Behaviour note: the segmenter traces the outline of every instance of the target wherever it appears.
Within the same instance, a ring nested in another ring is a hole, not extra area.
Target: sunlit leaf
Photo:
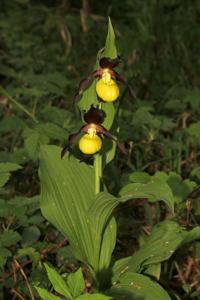
[[[76,272],[72,273],[70,273],[67,279],[67,283],[69,287],[71,293],[74,299],[75,298],[77,297],[84,291],[85,287],[85,283],[83,275],[81,268],[79,268]]]
[[[93,168],[83,163],[81,163],[72,156],[65,156],[63,160],[61,160],[61,150],[59,147],[51,146],[43,146],[41,150],[40,161],[41,196],[41,208],[44,216],[60,230],[68,239],[76,257],[85,262],[90,262],[92,265],[93,255],[93,243],[90,229],[88,225],[88,220],[87,211],[92,203],[94,198],[94,173]]]
[[[61,298],[50,293],[46,290],[42,288],[36,287],[35,287],[40,297],[44,300],[61,300]]]
[[[13,163],[0,163],[0,173],[5,173],[14,171],[18,170],[22,168],[20,165]]]
[[[104,269],[108,268],[110,261],[112,252],[114,248],[116,240],[116,225],[114,220],[111,220],[113,210],[119,203],[117,199],[108,193],[102,192],[96,196],[95,202],[94,202],[89,211],[90,226],[92,230],[94,241],[94,245],[96,245],[95,249],[94,249],[96,258],[100,256],[100,264],[99,269]]]
[[[48,277],[53,286],[54,290],[64,296],[68,299],[72,299],[72,296],[67,285],[64,280],[58,272],[51,267],[46,264],[44,264],[47,272]]]
[[[110,293],[114,298],[115,299],[121,299],[122,295],[124,297],[126,296],[128,300],[129,299],[138,300],[153,300],[157,299],[162,300],[169,300],[171,299],[167,292],[162,288],[159,284],[148,277],[143,275],[131,272],[126,273],[120,277],[119,283],[116,284],[111,288]]]

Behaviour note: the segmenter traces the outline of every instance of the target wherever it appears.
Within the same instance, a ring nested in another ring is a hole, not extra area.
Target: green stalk
[[[38,122],[34,115],[31,113],[21,104],[11,96],[9,94],[1,85],[0,88],[0,92],[6,97],[13,103],[22,111],[27,115],[36,123],[38,123]]]
[[[101,190],[101,186],[102,170],[102,157],[98,152],[95,156],[94,161],[95,177],[95,194],[98,194]],[[102,105],[100,102],[99,107],[99,109],[102,109]]]
[[[102,170],[102,158],[100,154],[96,154],[94,160],[95,177],[95,194],[98,194],[100,192],[101,188],[101,184]]]

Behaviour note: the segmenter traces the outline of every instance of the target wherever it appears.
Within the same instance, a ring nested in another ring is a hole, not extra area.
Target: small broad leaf
[[[171,299],[167,292],[162,288],[159,284],[148,277],[143,275],[131,272],[126,273],[120,277],[119,283],[118,283],[111,288],[110,293],[114,298],[115,299],[121,299],[121,296],[127,296],[127,299],[140,300],[153,300],[157,299],[162,300],[169,300]]]
[[[37,129],[31,130],[33,129],[26,129],[24,133],[25,139],[24,144],[25,142],[25,147],[31,159],[36,160],[38,157],[40,146],[43,145],[48,144],[49,140],[48,136],[44,134],[41,134]]]
[[[194,139],[195,143],[196,143],[200,144],[200,133],[199,135],[200,129],[200,121],[197,122],[192,124],[186,129],[186,130],[190,136]]]
[[[22,168],[20,165],[13,163],[0,163],[0,187],[4,186],[9,179],[10,177],[10,172],[18,170]]]
[[[5,231],[1,234],[0,239],[0,245],[6,247],[8,247],[15,244],[21,240],[21,237],[19,233],[15,231],[11,230],[7,231]]]
[[[29,246],[35,243],[40,237],[41,233],[38,227],[36,226],[32,226],[24,228],[24,229],[22,233],[22,243],[23,247]]]
[[[37,127],[37,128],[40,133],[47,136],[52,139],[56,140],[65,141],[67,136],[67,131],[55,124],[47,122],[48,123],[40,124]]]
[[[62,127],[65,122],[67,122],[68,126],[67,129],[71,129],[71,126],[72,128],[74,124],[73,123],[74,117],[73,113],[67,110],[62,109],[55,106],[44,106],[44,108],[41,108],[41,110],[40,114],[42,115],[42,119],[48,122],[50,122],[57,125]]]
[[[8,203],[7,202],[7,201],[0,199],[0,218],[5,218],[11,214],[12,212],[12,206]]]
[[[20,164],[24,164],[29,162],[30,158],[27,153],[26,149],[24,148],[17,148],[9,157],[8,155],[9,161],[14,162]]]
[[[5,173],[14,171],[18,170],[22,168],[20,165],[13,163],[0,163],[0,173]]]
[[[7,132],[12,130],[19,131],[25,128],[26,127],[26,123],[20,118],[16,116],[10,116],[6,115],[0,122],[0,132],[3,133]],[[17,123],[17,127],[16,125]]]
[[[58,272],[46,264],[44,264],[47,272],[48,277],[53,286],[54,290],[64,296],[68,299],[72,299],[72,296],[67,285],[64,280]]]
[[[0,173],[0,188],[4,186],[9,179],[10,177],[10,173]]]
[[[44,300],[61,300],[61,298],[54,295],[50,293],[44,289],[43,288],[35,287],[40,297]]]
[[[7,258],[12,256],[12,254],[9,250],[5,248],[0,246],[0,269],[2,269],[6,263],[7,259]]]
[[[81,268],[79,268],[76,272],[69,274],[68,278],[67,279],[67,283],[69,287],[71,293],[73,297],[74,298],[78,297],[84,290],[85,286],[85,283]]]
[[[33,131],[30,135],[29,134],[25,140],[25,147],[30,157],[30,158],[35,159],[37,156],[37,154],[39,150],[39,138],[40,136],[38,132],[37,131]]]
[[[200,179],[200,166],[198,166],[194,168],[191,173],[191,176],[196,177],[198,179]]]
[[[16,257],[20,257],[27,256],[31,258],[32,262],[32,268],[34,269],[38,263],[40,259],[40,253],[36,251],[37,250],[31,247],[25,247],[27,248],[22,248],[18,250]]]
[[[190,179],[183,180],[180,175],[177,174],[173,172],[171,172],[168,174],[167,174],[163,172],[157,172],[155,176],[163,175],[166,176],[166,183],[168,184],[172,191],[174,198],[176,204],[178,204],[186,199],[187,197],[192,191],[196,184],[195,183],[195,182],[188,180]]]
[[[95,79],[94,79],[88,88],[84,91],[78,104],[79,108],[82,111],[80,112],[88,111],[90,109],[91,105],[97,106],[99,103],[97,99],[96,88],[96,84],[97,80]]]

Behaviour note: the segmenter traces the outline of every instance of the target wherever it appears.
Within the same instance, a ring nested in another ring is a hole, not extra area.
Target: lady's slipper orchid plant
[[[99,79],[96,84],[96,92],[99,100],[105,102],[112,102],[116,101],[119,96],[119,88],[116,82],[117,81],[121,82],[126,85],[127,85],[129,89],[129,93],[134,97],[136,97],[134,92],[132,88],[128,85],[127,80],[121,75],[114,70],[115,67],[117,67],[121,60],[119,56],[118,57],[113,59],[105,57],[101,58],[99,62],[100,68],[94,71],[86,78],[85,78],[80,82],[78,90],[75,96],[75,99],[84,91],[89,84],[91,80],[95,78],[99,78]]]
[[[101,125],[102,124],[105,117],[105,113],[102,109],[96,108],[92,105],[88,112],[84,114],[84,120],[86,124],[80,128],[78,132],[69,135],[68,141],[66,145],[63,149],[61,153],[61,159],[67,151],[70,150],[70,146],[74,144],[81,133],[85,134],[80,138],[79,143],[79,148],[81,152],[87,155],[92,155],[98,152],[102,147],[102,136],[112,140],[115,142],[122,153],[126,154],[126,150],[123,144],[118,141],[108,130]]]

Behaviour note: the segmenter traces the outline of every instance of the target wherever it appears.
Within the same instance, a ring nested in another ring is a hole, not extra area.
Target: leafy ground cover
[[[80,115],[72,100],[80,79],[90,72],[95,63],[97,50],[103,48],[107,31],[107,15],[111,16],[115,31],[118,49],[123,61],[119,70],[124,73],[138,95],[135,100],[129,96],[127,87],[121,87],[122,91],[117,109],[117,121],[110,130],[114,132],[119,125],[118,139],[125,143],[129,156],[124,156],[118,152],[113,160],[105,167],[104,176],[108,192],[119,198],[121,202],[114,211],[118,229],[116,245],[112,257],[119,262],[113,266],[111,297],[130,296],[125,283],[134,279],[135,289],[139,286],[148,286],[146,294],[141,296],[139,289],[133,299],[155,299],[154,290],[150,278],[156,278],[172,299],[200,299],[200,244],[199,240],[200,206],[199,186],[200,182],[200,135],[199,44],[200,30],[198,24],[200,9],[198,1],[130,1],[116,1],[100,3],[91,1],[32,1],[26,0],[4,1],[0,3],[0,27],[1,31],[0,56],[0,117],[0,291],[0,299],[40,299],[35,287],[56,291],[55,295],[69,296],[65,290],[50,285],[52,266],[67,279],[67,284],[73,288],[73,282],[79,281],[80,285],[71,297],[78,297],[84,290],[91,293],[93,286],[87,266],[79,262],[84,260],[79,252],[76,256],[69,246],[70,235],[66,228],[66,237],[58,230],[43,215],[40,209],[40,183],[38,174],[39,158],[43,157],[42,175],[48,170],[49,187],[54,184],[54,178],[62,176],[62,165],[49,163],[57,156],[57,147],[50,149],[48,145],[64,146],[69,134],[82,126]],[[119,291],[118,275],[126,266],[129,262],[132,269],[122,277],[120,283],[125,290]],[[168,299],[164,292],[160,292],[160,300]],[[128,194],[133,201],[126,202]],[[191,231],[192,235],[185,236],[186,231]],[[106,203],[108,196],[102,197]],[[80,271],[81,265],[85,280]],[[89,258],[93,264],[92,253]],[[77,239],[72,235],[75,244]],[[46,263],[46,271],[42,263]],[[86,253],[91,250],[86,247]],[[119,260],[124,257],[128,260]]]

